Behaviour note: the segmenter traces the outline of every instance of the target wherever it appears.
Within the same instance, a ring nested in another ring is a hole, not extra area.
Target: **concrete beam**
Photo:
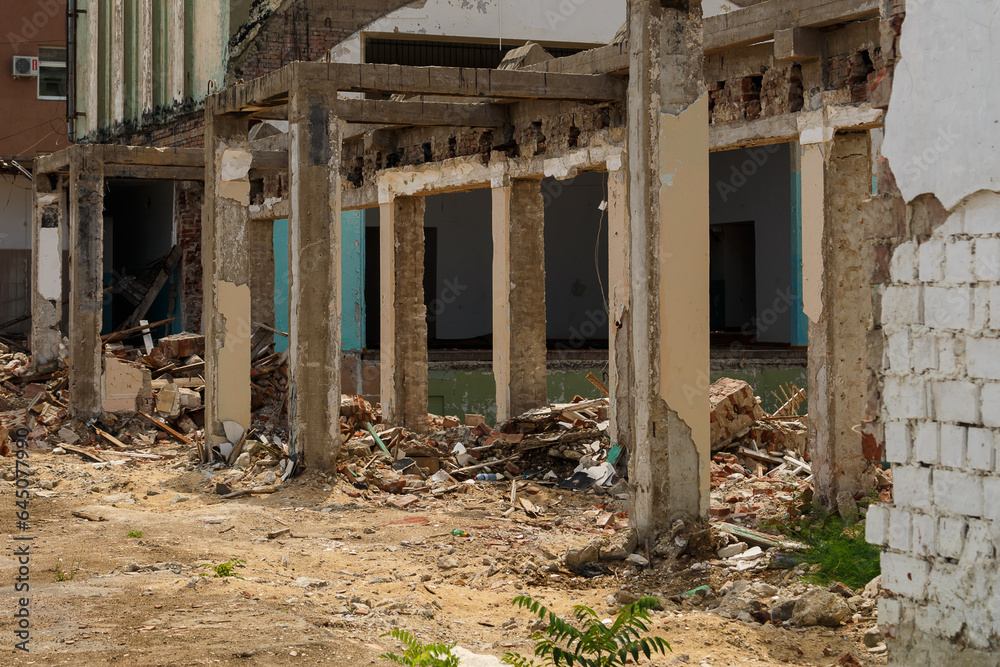
[[[424,231],[425,199],[415,197],[395,197],[381,205],[380,226],[380,273],[381,295],[380,358],[381,396],[384,421],[421,433],[428,431],[427,415],[428,387],[427,321],[423,287],[424,267]]]
[[[475,127],[501,127],[510,123],[505,106],[489,103],[456,103],[355,99],[331,100],[331,112],[345,122],[372,125]],[[265,120],[287,119],[287,107],[282,106],[253,113],[253,117]]]
[[[861,434],[854,430],[866,415],[867,391],[867,328],[873,312],[873,292],[866,267],[861,205],[871,194],[872,169],[870,132],[836,133],[830,142],[802,145],[802,184],[804,309],[809,318],[808,372],[810,449],[815,477],[816,501],[826,508],[834,508],[851,496],[870,488],[869,463],[864,457]]]
[[[101,381],[102,369],[102,347],[100,336],[102,325],[103,275],[104,195],[105,186],[102,153],[97,147],[83,145],[73,152],[70,165],[69,191],[70,239],[69,348],[69,412],[72,417],[87,421],[99,418],[102,413]]]
[[[778,31],[794,27],[817,28],[851,22],[880,16],[880,0],[797,0],[794,4],[784,0],[766,0],[761,3],[708,18],[704,22],[704,53],[709,54],[772,39]]]
[[[247,430],[250,424],[250,345],[252,336],[248,212],[250,192],[249,172],[253,155],[247,149],[248,120],[244,117],[207,115],[205,137],[205,205],[203,210],[202,253],[204,276],[204,326],[206,341],[205,443],[209,448],[226,440],[223,422],[232,420]],[[207,460],[212,455],[202,452]]]
[[[709,505],[710,436],[709,431],[709,239],[708,230],[709,164],[708,101],[702,78],[701,9],[698,0],[664,3],[659,0],[629,0],[630,48],[628,163],[632,293],[631,313],[633,380],[633,448],[630,465],[630,519],[642,541],[652,542],[680,518],[707,518]]]
[[[776,31],[774,35],[774,51],[776,60],[784,62],[809,62],[819,60],[822,55],[822,45],[819,29],[801,28],[796,27]]]
[[[32,287],[31,320],[31,345],[33,368],[44,369],[59,359],[59,350],[62,339],[63,288],[63,247],[65,222],[66,194],[58,176],[38,175],[33,179],[31,283]]]
[[[290,104],[290,182],[291,217],[289,221],[290,311],[290,342],[291,400],[290,407],[291,447],[303,455],[305,464],[312,468],[330,470],[334,468],[340,445],[340,407],[341,385],[340,334],[341,315],[340,268],[341,246],[340,201],[341,193],[340,170],[343,123],[330,112],[330,102],[337,97],[327,83],[297,82]],[[423,399],[426,404],[426,378]]]
[[[209,98],[206,108],[215,113],[238,111],[252,113],[287,104],[293,79],[335,82],[337,91],[351,92],[509,99],[534,99],[603,102],[623,100],[625,93],[625,84],[622,78],[608,75],[575,74],[464,68],[400,66],[396,65],[296,62],[276,71],[248,82],[231,87]]]
[[[502,421],[547,404],[544,209],[541,180],[512,180],[502,177],[493,187],[492,225],[493,229],[493,369],[496,386],[497,422]]]

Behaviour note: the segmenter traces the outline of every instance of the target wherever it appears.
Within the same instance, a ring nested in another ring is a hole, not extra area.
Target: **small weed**
[[[214,572],[214,578],[234,577],[238,579],[244,579],[235,571],[239,567],[247,565],[245,560],[234,558],[230,560],[216,565],[204,564],[200,567],[209,569]],[[211,576],[207,573],[202,573],[202,577]]]
[[[411,634],[402,628],[395,628],[391,632],[380,636],[390,636],[406,645],[406,649],[402,655],[391,653],[382,654],[378,657],[409,667],[459,667],[458,658],[451,653],[455,644],[448,645],[440,644],[422,644]]]
[[[74,579],[79,570],[78,563],[74,563],[74,567],[73,565],[68,572],[62,569],[62,559],[59,558],[54,568],[55,578],[56,582],[70,581]]]
[[[648,632],[649,610],[659,607],[661,601],[651,596],[646,596],[623,608],[612,622],[606,625],[594,610],[584,605],[575,605],[573,614],[580,628],[559,617],[529,596],[521,595],[512,602],[516,606],[527,609],[549,625],[534,636],[536,656],[545,660],[544,664],[555,666],[616,667],[639,662],[641,654],[650,660],[653,653],[665,654],[672,649],[663,638],[643,636]],[[507,653],[502,662],[519,667],[539,667],[538,663],[513,653]]]
[[[135,530],[127,532],[127,536],[129,538],[136,538],[134,539],[142,538],[143,534],[141,530]]]
[[[858,516],[840,517],[823,511],[813,505],[811,494],[798,494],[790,504],[788,521],[772,523],[773,527],[808,546],[806,552],[783,557],[794,560],[792,564],[805,564],[819,566],[805,578],[815,584],[826,585],[833,581],[839,581],[854,589],[863,587],[880,573],[880,561],[881,549],[866,542],[864,523],[857,521]]]

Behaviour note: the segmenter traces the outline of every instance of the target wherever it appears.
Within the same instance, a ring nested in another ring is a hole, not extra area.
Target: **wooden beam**
[[[704,52],[708,54],[771,39],[777,31],[796,27],[817,28],[880,16],[879,0],[800,0],[794,4],[784,0],[767,0],[760,4],[707,18],[704,22]]]

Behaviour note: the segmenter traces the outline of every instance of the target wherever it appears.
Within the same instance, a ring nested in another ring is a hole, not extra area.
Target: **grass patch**
[[[143,534],[141,530],[132,530],[127,533],[127,538],[136,538],[134,539],[142,538]]]
[[[70,581],[74,579],[79,570],[78,564],[76,562],[68,571],[62,569],[62,559],[59,558],[54,568],[55,578],[56,582]]]
[[[212,570],[214,573],[214,578],[234,577],[238,579],[244,579],[237,572],[237,568],[247,565],[245,560],[234,558],[230,560],[216,565],[204,564],[200,567]],[[207,572],[200,575],[201,577],[210,576]]]
[[[813,567],[805,580],[821,585],[827,585],[833,581],[839,581],[854,589],[862,588],[881,573],[880,564],[881,548],[866,542],[864,522],[858,520],[858,516],[843,517],[824,512],[812,504],[811,494],[801,494],[789,505],[789,519],[783,522],[774,522],[773,526],[793,539],[809,546],[806,551],[786,556],[796,564],[804,563]]]

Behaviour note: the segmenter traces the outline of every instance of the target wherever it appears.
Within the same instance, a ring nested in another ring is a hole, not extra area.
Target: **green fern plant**
[[[527,609],[549,625],[534,636],[535,646],[534,654],[546,664],[557,667],[561,665],[587,667],[616,667],[626,665],[629,659],[638,664],[641,654],[650,659],[653,653],[665,654],[672,650],[666,641],[658,637],[647,637],[650,610],[659,607],[660,601],[654,596],[645,596],[623,608],[611,625],[605,625],[594,610],[584,605],[575,605],[573,614],[580,628],[557,616],[526,594],[513,599],[514,606]],[[502,662],[519,667],[540,667],[534,661],[513,653],[507,653]]]
[[[402,655],[391,653],[384,653],[378,657],[409,667],[459,667],[459,658],[451,653],[456,644],[447,645],[438,643],[426,644],[419,642],[415,636],[402,628],[396,628],[381,637],[390,636],[406,645],[406,649]]]

